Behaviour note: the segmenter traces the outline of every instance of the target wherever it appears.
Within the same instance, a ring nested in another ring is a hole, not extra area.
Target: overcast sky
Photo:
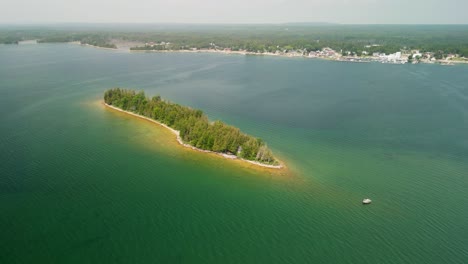
[[[270,23],[293,22],[315,22],[389,24],[468,24],[468,0],[234,0],[86,0],[0,0],[0,23],[17,23],[94,22],[151,23]]]

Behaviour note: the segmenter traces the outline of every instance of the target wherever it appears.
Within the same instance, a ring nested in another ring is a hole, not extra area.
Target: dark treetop
[[[265,143],[260,139],[242,133],[238,128],[227,125],[220,121],[210,122],[207,117],[202,111],[163,100],[159,96],[155,96],[151,99],[146,97],[143,91],[139,92],[117,88],[113,88],[105,92],[104,97],[105,103],[158,121],[172,128],[180,131],[180,136],[183,141],[191,145],[200,149],[221,153],[233,154],[241,158],[268,164],[276,165],[278,162],[273,156]]]

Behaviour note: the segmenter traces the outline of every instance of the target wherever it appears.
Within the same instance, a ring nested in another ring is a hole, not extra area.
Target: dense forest
[[[150,99],[145,96],[144,92],[137,92],[133,90],[129,90],[116,88],[105,91],[104,100],[107,104],[112,105],[121,109],[154,119],[176,130],[180,131],[180,136],[183,141],[195,147],[220,153],[233,154],[244,159],[256,161],[267,164],[274,165],[278,164],[265,143],[261,139],[250,136],[243,133],[237,128],[227,125],[220,121],[210,122],[205,114],[201,111],[167,101],[162,100],[160,96],[155,96]]]
[[[40,29],[31,30],[33,29],[10,29],[0,28],[0,43],[5,44],[17,44],[21,41],[30,40],[36,40],[40,43],[55,43],[78,42],[82,44],[87,44],[99,47],[112,48],[117,48],[117,46],[109,41],[113,37],[106,32],[85,31],[87,32],[79,31],[72,31]]]
[[[76,41],[102,47],[115,47],[112,41],[133,41],[143,43],[171,43],[161,46],[155,44],[152,49],[167,49],[174,50],[196,48],[200,49],[213,48],[229,48],[233,50],[245,50],[255,52],[294,50],[304,50],[311,51],[329,47],[337,51],[341,50],[359,54],[363,51],[371,52],[379,52],[388,54],[403,50],[417,49],[423,52],[430,52],[439,53],[442,57],[446,54],[455,53],[468,58],[468,25],[367,25],[307,24],[289,24],[226,25],[172,25],[168,24],[114,25],[110,24],[84,25],[62,25],[35,27],[18,26],[14,27],[0,27],[0,43],[16,43],[22,40],[36,39],[40,42],[65,42]],[[151,49],[147,47],[141,47],[135,49]]]

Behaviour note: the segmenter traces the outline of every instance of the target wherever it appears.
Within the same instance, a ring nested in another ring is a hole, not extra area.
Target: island
[[[104,94],[104,102],[106,106],[134,115],[144,118],[162,125],[175,133],[180,144],[200,151],[216,153],[231,159],[240,159],[261,166],[271,168],[282,168],[283,166],[273,155],[271,151],[263,140],[243,133],[237,128],[226,124],[221,121],[209,121],[208,117],[200,110],[177,104],[163,99],[159,96],[148,98],[143,91],[139,91],[117,88],[108,89]]]

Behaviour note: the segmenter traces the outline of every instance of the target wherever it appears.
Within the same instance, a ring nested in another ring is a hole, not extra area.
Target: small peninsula
[[[200,110],[184,106],[164,100],[159,96],[155,96],[151,98],[146,97],[143,91],[139,91],[117,88],[108,89],[104,94],[104,101],[106,105],[112,108],[156,122],[169,129],[175,133],[180,144],[200,151],[217,153],[227,158],[244,160],[251,163],[265,167],[272,168],[282,168],[281,164],[273,155],[271,151],[263,140],[254,137],[241,132],[238,128],[228,125],[220,121],[210,122],[207,116]]]

